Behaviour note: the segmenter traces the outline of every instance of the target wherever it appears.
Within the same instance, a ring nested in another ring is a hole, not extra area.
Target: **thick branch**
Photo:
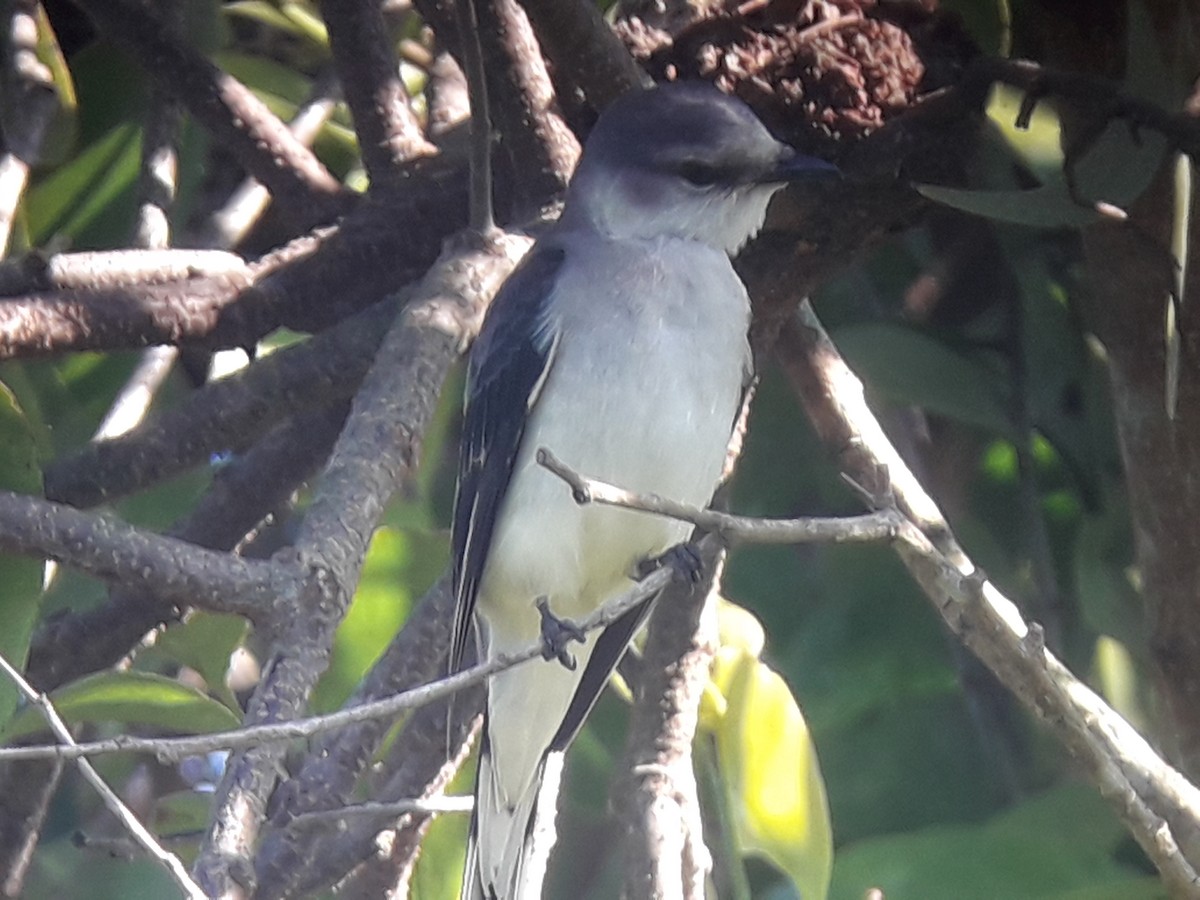
[[[613,31],[604,20],[597,6],[586,0],[521,0],[543,51],[551,64],[559,97],[579,91],[595,109],[601,110],[624,92],[637,87],[648,87],[652,82],[648,74],[639,66]]]
[[[393,306],[385,303],[309,340],[264,357],[241,372],[209,384],[190,395],[183,405],[155,413],[134,429],[117,438],[88,444],[74,455],[51,463],[45,470],[46,496],[77,506],[90,506],[123,496],[210,461],[214,454],[245,449],[282,419],[311,408],[348,398],[359,385],[393,313]]]
[[[330,220],[347,209],[346,198],[339,183],[304,145],[295,139],[288,130],[249,89],[205,59],[192,48],[171,35],[149,8],[125,0],[83,0],[82,5],[98,26],[125,47],[161,89],[178,98],[191,114],[259,180],[307,226]]]
[[[322,0],[320,8],[328,30],[330,43],[345,97],[353,116],[364,165],[373,184],[396,178],[402,163],[434,152],[410,107],[408,94],[400,77],[398,62],[379,3]]]
[[[230,551],[266,516],[280,507],[300,484],[312,477],[326,460],[348,411],[348,404],[336,404],[328,409],[300,415],[278,427],[246,453],[216,470],[212,484],[193,510],[171,528],[170,536],[213,550]],[[170,599],[121,586],[113,589],[103,606],[50,619],[32,642],[28,667],[29,678],[45,692],[82,676],[114,664],[150,630],[174,619],[182,608]]]
[[[701,584],[672,584],[658,600],[651,618],[641,670],[646,674],[637,685],[620,781],[612,788],[624,836],[624,897],[637,900],[665,897],[701,900],[712,861],[703,842],[691,750],[698,720],[699,701],[707,682],[717,643],[715,606],[708,600],[724,555],[716,541],[702,543],[705,569],[711,576]]]
[[[419,278],[436,259],[443,241],[465,222],[465,182],[461,168],[448,168],[434,160],[419,172],[413,172],[402,184],[376,191],[336,228],[299,238],[252,264],[248,275],[202,278],[126,290],[82,290],[11,297],[0,302],[0,359],[85,349],[120,349],[167,343],[193,343],[212,349],[253,346],[258,339],[281,325],[300,331],[320,331],[383,299],[399,285]]]
[[[912,489],[905,502],[927,511],[925,520],[908,517],[909,524],[898,532],[897,551],[947,624],[1024,704],[1041,715],[1048,728],[1087,766],[1100,789],[1178,897],[1200,897],[1200,881],[1190,858],[1200,826],[1200,791],[1158,756],[1141,735],[1072,674],[1045,647],[1038,626],[1027,626],[1016,607],[1002,595],[964,554],[933,504],[900,460],[865,403],[862,386],[845,365],[806,302],[798,320],[781,332],[779,356],[818,432],[839,451],[843,472],[873,497],[901,496],[891,479]]]
[[[107,516],[98,515],[27,496],[0,492],[0,547],[10,552],[53,559],[98,578],[153,592],[165,600],[183,605],[194,604],[261,617],[272,609],[275,585],[271,583],[274,570],[270,563],[250,561],[205,550],[179,540],[145,532]]]
[[[259,889],[264,896],[282,895],[293,889],[301,876],[323,883],[327,877],[303,870],[303,860],[329,860],[329,849],[316,849],[326,835],[290,821],[318,812],[336,809],[351,803],[355,784],[377,752],[391,722],[379,717],[348,727],[315,743],[298,772],[275,793],[272,821],[278,828],[266,837],[256,859]],[[455,603],[447,578],[442,579],[427,593],[346,706],[351,707],[379,700],[429,681],[444,661]],[[342,866],[330,878],[341,877],[358,858]],[[407,748],[411,737],[400,739],[400,746]],[[445,728],[434,728],[441,736],[444,745]],[[444,755],[445,745],[437,749]]]
[[[252,723],[292,719],[299,715],[318,676],[326,666],[333,635],[349,603],[372,532],[388,499],[415,467],[421,441],[449,368],[473,335],[487,303],[529,242],[503,236],[483,247],[454,248],[426,278],[420,290],[389,333],[360,392],[296,542],[295,560],[308,575],[304,591],[283,601],[292,608],[276,638],[272,661],[250,704],[247,719]],[[217,896],[229,895],[240,872],[250,872],[252,851],[282,759],[283,747],[271,746],[250,750],[231,759],[217,797],[213,823],[195,866],[201,885]]]

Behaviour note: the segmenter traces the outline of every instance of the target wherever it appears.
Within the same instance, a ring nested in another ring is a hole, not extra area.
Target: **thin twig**
[[[383,819],[394,819],[407,814],[434,815],[471,812],[474,806],[473,797],[469,795],[441,795],[424,799],[411,799],[389,802],[367,802],[339,808],[303,813],[292,820],[296,827],[319,825],[326,828],[331,821],[343,821],[354,818]]]
[[[489,661],[391,697],[324,715],[299,718],[290,721],[248,726],[236,730],[182,738],[141,738],[124,736],[98,741],[77,743],[70,746],[52,745],[0,748],[0,760],[20,760],[53,758],[72,759],[127,752],[152,754],[164,762],[223,749],[241,749],[307,738],[376,718],[391,718],[403,712],[418,708],[483,682],[497,673],[542,657],[545,646],[539,641],[516,653],[496,656]],[[588,632],[611,625],[625,613],[654,596],[676,577],[669,565],[657,569],[578,623],[583,631]]]
[[[75,763],[82,776],[92,785],[108,808],[143,849],[164,867],[186,897],[196,900],[207,900],[206,895],[192,879],[178,857],[164,849],[155,837],[145,827],[86,759],[78,758]],[[46,695],[38,693],[7,660],[0,654],[0,667],[15,684],[28,701],[41,710],[51,729],[63,746],[78,746],[68,728]]]
[[[897,519],[893,511],[885,510],[859,516],[820,518],[767,519],[741,516],[692,506],[653,494],[639,494],[583,475],[561,461],[549,449],[542,447],[537,452],[538,463],[564,480],[571,487],[575,500],[581,504],[592,502],[642,511],[688,522],[717,535],[726,543],[779,544],[865,542],[885,541],[894,538]]]

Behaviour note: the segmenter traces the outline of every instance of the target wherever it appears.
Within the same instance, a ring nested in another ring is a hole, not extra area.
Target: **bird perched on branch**
[[[578,472],[633,490],[704,506],[716,486],[750,372],[748,296],[729,259],[762,225],[770,197],[788,181],[837,170],[776,141],[747,106],[704,83],[677,83],[623,95],[602,114],[587,141],[560,220],[540,238],[498,293],[471,355],[453,532],[454,580],[458,606],[451,652],[452,671],[460,663],[473,616],[480,659],[523,650],[545,633],[539,605],[564,618],[583,617],[626,588],[639,565],[687,538],[687,524],[614,507],[577,506],[566,485],[535,462],[538,448],[545,447]],[[463,895],[468,900],[537,900],[553,835],[554,810],[563,756],[648,610],[648,602],[573,648],[577,666],[528,662],[490,678]]]

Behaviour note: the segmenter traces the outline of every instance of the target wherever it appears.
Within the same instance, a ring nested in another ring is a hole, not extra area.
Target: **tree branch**
[[[303,877],[321,883],[341,877],[362,858],[333,860],[325,835],[291,821],[313,814],[342,807],[352,802],[354,787],[375,756],[392,722],[387,718],[372,718],[340,730],[313,744],[297,772],[273,796],[272,823],[276,828],[265,838],[256,860],[259,890],[266,896],[282,895],[297,890],[297,880]],[[441,578],[425,596],[346,705],[350,708],[388,697],[429,681],[445,660],[455,602],[447,577]],[[397,742],[408,755],[414,732],[412,722]],[[436,726],[431,730],[442,737],[438,742],[439,765],[446,752],[444,727]],[[322,872],[303,871],[300,862],[320,859]]]
[[[274,604],[273,567],[268,563],[245,560],[222,553],[211,552],[179,540],[145,532],[107,516],[84,512],[29,496],[0,492],[0,547],[9,552],[54,559],[92,576],[153,592],[166,601],[228,611],[260,619],[270,614]]]
[[[192,900],[207,900],[206,896],[190,877],[178,857],[166,851],[86,759],[81,757],[74,761],[81,774],[99,794],[104,804],[141,847],[164,868],[186,897]],[[53,733],[64,746],[77,746],[71,733],[53,705],[44,694],[39,694],[4,657],[0,655],[0,668],[15,684],[28,701],[40,708]]]
[[[529,242],[501,235],[497,240],[450,249],[429,275],[389,333],[363,385],[297,538],[294,559],[307,577],[301,591],[281,600],[290,611],[275,637],[271,661],[251,701],[246,720],[251,723],[287,720],[298,716],[316,680],[325,667],[334,632],[349,603],[372,532],[388,499],[415,467],[421,439],[449,369],[476,330],[484,308]],[[195,867],[200,884],[218,896],[227,895],[236,879],[251,876],[251,854],[282,759],[282,747],[253,748],[232,758],[219,788],[213,822]]]
[[[619,487],[583,475],[561,461],[549,449],[542,447],[537,451],[537,462],[564,480],[571,489],[577,504],[595,503],[637,510],[685,521],[714,534],[727,546],[741,542],[760,544],[778,544],[872,542],[895,538],[896,519],[890,511],[884,511],[853,517],[777,519],[767,519],[739,516],[711,509],[701,509],[653,494],[636,494]]]
[[[347,210],[348,194],[309,150],[292,136],[285,125],[244,85],[215,66],[188,45],[172,36],[150,9],[125,0],[84,0],[82,6],[100,28],[125,47],[161,89],[176,97],[216,140],[233,152],[249,173],[269,187],[273,195],[306,227],[329,221]]]
[[[206,549],[230,551],[262,520],[286,501],[299,485],[313,476],[327,459],[348,410],[348,404],[343,403],[290,419],[268,434],[249,451],[217,469],[210,486],[193,510],[171,528],[169,535]],[[107,602],[99,607],[50,619],[33,640],[27,669],[30,680],[47,692],[86,674],[115,664],[149,631],[179,616],[181,606],[169,599],[120,586],[111,591]]]
[[[559,97],[569,97],[578,90],[596,110],[601,110],[627,90],[652,85],[650,77],[637,63],[603,18],[597,6],[585,0],[521,0],[542,49],[550,63]]]
[[[183,757],[223,749],[238,749],[307,738],[378,718],[395,718],[398,714],[443,700],[465,689],[483,684],[494,674],[544,656],[544,643],[537,641],[518,653],[497,656],[486,662],[392,696],[324,715],[242,726],[238,730],[175,738],[143,738],[123,736],[65,747],[59,744],[0,748],[0,760],[67,759],[131,752],[151,754],[164,761],[174,761]],[[613,624],[623,615],[662,591],[677,576],[669,566],[661,566],[576,624],[586,633]]]
[[[320,9],[328,31],[330,44],[348,106],[352,114],[364,164],[373,185],[397,178],[401,164],[436,151],[426,138],[409,105],[409,97],[400,76],[398,63],[380,5],[339,0],[321,0]]]
[[[697,725],[700,698],[706,686],[717,643],[715,606],[711,601],[725,552],[715,540],[707,539],[701,543],[704,571],[710,575],[700,584],[673,583],[655,604],[643,653],[643,679],[637,684],[621,776],[612,791],[624,836],[624,897],[636,900],[666,897],[704,900],[705,881],[711,869],[711,859],[703,839],[691,749]]]
[[[27,184],[30,168],[40,162],[44,142],[58,104],[52,73],[37,59],[38,19],[46,20],[41,5],[33,0],[14,0],[7,8],[9,14],[0,25],[3,30],[5,67],[0,79],[10,100],[4,106],[5,118],[0,129],[4,137],[5,151],[0,157],[0,260],[5,255],[17,209]]]
[[[894,494],[906,519],[894,544],[901,559],[952,630],[1028,708],[1036,712],[1060,741],[1088,767],[1095,783],[1162,874],[1169,887],[1180,896],[1200,897],[1200,882],[1190,857],[1200,826],[1200,790],[1165,762],[1139,733],[1045,649],[1039,626],[1027,626],[1016,607],[991,584],[961,549],[935,506],[896,454],[864,401],[862,386],[837,353],[806,301],[796,321],[780,332],[779,357],[819,434],[839,452],[839,465],[848,477],[876,499]]]
[[[269,189],[251,176],[239,186],[220,208],[214,212],[201,230],[195,243],[202,247],[233,248],[240,244],[270,204],[271,196]],[[336,106],[334,78],[328,71],[316,78],[309,98],[297,111],[288,128],[295,138],[304,146],[311,146],[324,124],[328,121]]]
[[[262,358],[240,372],[208,384],[191,394],[181,406],[165,409],[148,417],[141,425],[119,437],[88,444],[73,455],[50,463],[45,469],[45,489],[47,497],[84,507],[115,499],[211,461],[214,454],[244,450],[285,417],[347,398],[358,388],[395,309],[391,304],[385,303],[361,313],[325,333]]]

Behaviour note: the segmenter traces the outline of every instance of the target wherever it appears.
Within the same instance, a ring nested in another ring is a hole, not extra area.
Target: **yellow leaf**
[[[743,651],[736,658],[731,654],[718,657],[723,678],[727,679],[723,693],[727,707],[717,729],[718,761],[728,789],[738,845],[743,854],[757,854],[767,859],[790,877],[804,900],[826,900],[832,868],[832,833],[826,795],[814,747],[802,714],[783,678],[751,654]]]

